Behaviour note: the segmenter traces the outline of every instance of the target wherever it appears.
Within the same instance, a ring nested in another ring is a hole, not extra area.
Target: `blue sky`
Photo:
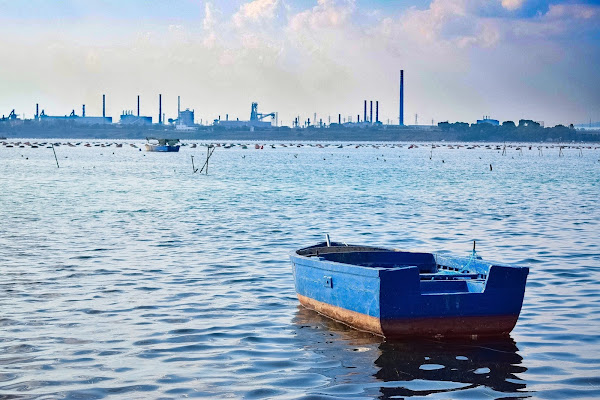
[[[550,125],[600,120],[600,80],[597,71],[600,60],[600,1],[486,0],[378,1],[357,0],[151,1],[136,0],[0,1],[0,101],[0,115],[13,110],[30,117],[37,102],[50,114],[65,114],[85,103],[89,114],[100,114],[102,93],[107,93],[109,114],[117,118],[122,110],[134,108],[136,95],[142,95],[142,113],[155,116],[158,93],[162,93],[167,114],[175,114],[177,94],[182,96],[182,105],[195,109],[198,119],[211,120],[222,114],[247,119],[251,101],[258,101],[263,111],[278,111],[284,123],[289,123],[295,116],[324,118],[339,114],[356,117],[364,99],[380,100],[382,120],[397,122],[398,69],[406,70],[406,114],[422,123],[459,120],[471,122],[485,114],[502,120],[535,119]]]

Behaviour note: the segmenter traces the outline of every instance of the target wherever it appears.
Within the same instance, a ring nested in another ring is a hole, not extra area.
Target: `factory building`
[[[194,110],[191,110],[187,109],[185,110],[180,112],[179,114],[178,125],[189,126],[193,126],[194,124]]]
[[[241,128],[245,127],[254,128],[269,128],[273,127],[272,122],[262,121],[262,119],[269,117],[276,120],[276,126],[277,124],[277,114],[274,112],[266,114],[260,113],[258,111],[258,103],[253,102],[251,106],[251,111],[250,120],[248,121],[233,120],[231,121],[227,118],[223,122],[220,118],[214,121],[214,125],[223,127],[228,128]]]
[[[39,116],[39,120],[43,122],[47,122],[66,121],[71,122],[76,124],[89,125],[95,125],[112,124],[112,117],[99,117],[79,116],[75,114],[74,109],[70,115],[60,116],[52,116],[46,115],[43,109]]]
[[[119,123],[123,125],[137,125],[139,126],[152,125],[152,117],[146,116],[134,115],[132,111],[123,111],[122,116],[121,114]]]

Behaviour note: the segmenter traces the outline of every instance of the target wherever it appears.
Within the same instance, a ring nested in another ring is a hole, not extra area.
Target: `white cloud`
[[[513,11],[519,9],[523,6],[525,0],[501,0],[501,3],[504,8],[510,11]]]
[[[214,6],[209,2],[205,2],[205,9],[204,18],[202,24],[204,32],[204,36],[203,41],[204,45],[208,47],[214,47],[216,40],[216,34],[215,30],[217,22],[215,16]]]
[[[232,18],[233,23],[238,27],[242,27],[247,23],[257,23],[271,20],[275,18],[277,9],[279,4],[279,0],[254,0],[244,4],[240,7],[239,11],[234,14]]]
[[[550,6],[545,18],[552,19],[571,19],[588,20],[600,17],[600,11],[598,7],[591,6],[582,4],[556,4]]]
[[[313,31],[331,28],[338,28],[347,23],[351,14],[355,9],[355,5],[354,1],[345,1],[337,2],[333,0],[318,0],[318,4],[311,9],[303,11],[293,16],[289,22],[289,28],[293,31],[311,30]]]

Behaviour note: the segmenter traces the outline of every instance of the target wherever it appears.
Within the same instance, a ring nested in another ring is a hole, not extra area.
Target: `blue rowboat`
[[[179,139],[167,139],[147,138],[148,143],[145,144],[146,151],[153,152],[179,152],[180,144]]]
[[[290,255],[297,295],[301,304],[326,316],[355,328],[389,338],[409,336],[448,337],[465,337],[506,336],[512,331],[518,319],[523,301],[528,268],[488,262],[477,256],[474,249],[471,257],[451,257],[430,253],[406,252],[376,247],[349,245],[328,241],[298,250]]]

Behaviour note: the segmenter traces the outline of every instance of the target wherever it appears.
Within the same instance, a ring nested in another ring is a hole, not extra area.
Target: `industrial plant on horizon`
[[[106,128],[110,127],[121,128],[169,128],[181,131],[193,131],[211,129],[222,130],[259,130],[317,128],[349,129],[353,128],[374,129],[408,129],[424,131],[463,131],[468,128],[476,126],[478,130],[496,127],[506,130],[515,128],[532,127],[544,128],[544,122],[521,119],[518,126],[512,121],[501,122],[487,115],[477,121],[475,125],[462,122],[450,123],[446,121],[428,125],[419,125],[415,114],[415,125],[404,125],[404,70],[400,70],[398,122],[397,124],[388,119],[386,125],[379,120],[379,100],[363,102],[363,116],[357,113],[354,122],[352,114],[344,117],[339,113],[337,118],[329,116],[326,122],[321,118],[317,121],[317,114],[303,120],[298,116],[294,117],[291,126],[280,125],[278,112],[262,113],[258,111],[258,102],[251,102],[250,120],[230,119],[227,112],[224,119],[219,116],[211,121],[195,120],[195,110],[187,108],[181,111],[181,98],[177,97],[177,118],[167,118],[162,109],[162,94],[158,94],[158,122],[154,123],[152,116],[143,116],[140,112],[140,95],[137,96],[137,110],[123,110],[117,123],[113,123],[113,118],[106,115],[106,95],[102,94],[102,116],[86,116],[86,105],[82,104],[80,116],[73,109],[70,114],[58,116],[48,115],[36,104],[34,117],[30,119],[19,118],[14,109],[7,116],[3,115],[0,121],[0,127],[9,128],[25,124],[30,128],[37,127],[41,129],[51,126],[75,126],[81,128]],[[587,125],[581,125],[577,128],[586,129]],[[590,120],[589,129],[593,129]],[[574,129],[572,124],[568,127]]]

